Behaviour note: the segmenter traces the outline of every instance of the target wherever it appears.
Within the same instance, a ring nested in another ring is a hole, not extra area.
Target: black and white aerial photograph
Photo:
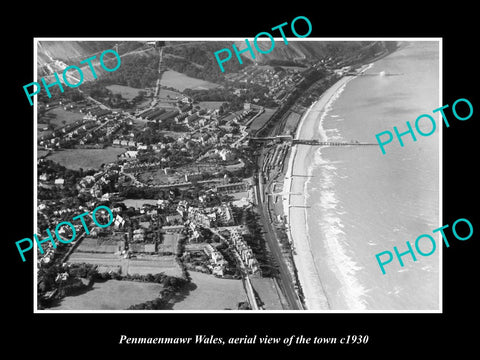
[[[402,40],[325,41],[317,39],[273,43],[274,49],[266,55],[272,41],[258,41],[254,56],[247,52],[221,63],[212,55],[218,50],[252,46],[246,41],[169,41],[161,40],[65,41],[37,40],[37,77],[51,86],[37,95],[37,235],[42,239],[61,222],[102,205],[112,209],[102,223],[110,226],[99,229],[91,216],[85,216],[86,230],[79,219],[57,229],[62,239],[76,238],[66,244],[43,243],[37,254],[37,302],[39,310],[306,310],[310,311],[439,310],[439,251],[427,258],[414,252],[388,260],[388,252],[377,260],[375,255],[396,246],[399,252],[407,251],[406,238],[414,245],[416,237],[439,227],[439,130],[427,137],[408,131],[407,119],[425,133],[433,127],[426,121],[414,121],[424,111],[439,108],[440,39]],[[404,133],[388,143],[388,133],[377,142],[374,135],[395,126]],[[64,85],[55,84],[55,73],[63,75]]]

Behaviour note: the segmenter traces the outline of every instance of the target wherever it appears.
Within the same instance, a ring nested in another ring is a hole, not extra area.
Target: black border
[[[474,331],[469,328],[477,303],[475,295],[476,276],[475,261],[479,230],[466,242],[453,240],[451,248],[443,248],[444,278],[444,314],[103,314],[33,314],[33,266],[31,258],[22,264],[13,242],[33,233],[33,113],[26,100],[22,86],[33,80],[33,37],[88,37],[146,36],[199,37],[252,36],[300,15],[307,16],[313,25],[312,37],[443,37],[443,104],[452,104],[457,98],[468,98],[474,106],[474,116],[466,122],[452,120],[450,129],[443,128],[443,224],[451,224],[459,218],[468,218],[478,230],[478,216],[473,209],[478,198],[475,154],[478,96],[474,89],[477,76],[474,9],[458,4],[447,10],[440,8],[422,10],[404,3],[387,3],[378,8],[371,4],[332,4],[330,10],[323,4],[275,4],[262,11],[256,6],[241,3],[199,4],[199,10],[189,4],[176,4],[176,8],[167,8],[162,4],[139,4],[117,3],[103,13],[95,6],[86,4],[72,9],[43,6],[23,15],[18,33],[4,23],[5,49],[3,61],[7,79],[4,95],[4,137],[7,141],[3,148],[4,220],[4,252],[6,285],[4,292],[8,307],[4,309],[11,321],[5,321],[3,326],[9,329],[6,343],[16,349],[22,349],[21,345],[32,344],[37,351],[51,350],[63,355],[73,352],[92,354],[105,349],[111,354],[138,354],[146,351],[165,357],[165,352],[219,355],[229,352],[253,354],[260,346],[168,346],[153,345],[118,346],[119,335],[161,337],[205,335],[230,336],[258,335],[281,336],[297,335],[339,337],[351,334],[364,334],[370,337],[368,345],[344,346],[268,346],[261,349],[271,353],[310,352],[314,355],[367,352],[388,357],[398,352],[405,356],[413,356],[423,352],[430,355],[436,350],[450,347],[465,350],[474,344]]]

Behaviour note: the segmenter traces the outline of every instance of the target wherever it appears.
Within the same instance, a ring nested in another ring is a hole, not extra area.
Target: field
[[[188,296],[183,300],[173,305],[173,310],[220,310],[229,309],[236,310],[238,302],[247,301],[247,297],[241,280],[223,279],[215,277],[211,275],[190,271],[190,275],[193,283],[197,286],[194,290],[191,290]]]
[[[68,149],[56,151],[47,158],[58,163],[70,169],[77,170],[80,168],[87,169],[91,168],[96,169],[100,168],[101,165],[106,163],[115,162],[118,156],[126,151],[124,148],[118,148],[108,147],[104,149]]]
[[[249,132],[259,130],[268,120],[276,110],[276,108],[265,108],[265,111],[252,122],[249,127]]]
[[[264,309],[269,310],[283,310],[282,301],[284,305],[285,303],[285,308],[288,308],[288,304],[284,296],[280,297],[275,285],[274,280],[270,278],[260,278],[252,277],[251,282],[254,289],[257,293],[260,299],[263,303]]]
[[[162,88],[160,88],[159,95],[160,96],[158,96],[161,101],[170,101],[174,102],[183,97],[183,94],[179,92],[177,92],[170,90]]]
[[[171,87],[180,91],[182,91],[187,88],[196,90],[217,88],[219,85],[203,80],[189,77],[181,73],[172,70],[168,70],[162,74],[161,84],[162,86]]]
[[[81,252],[88,252],[92,251],[106,253],[114,253],[119,250],[122,240],[121,236],[114,239],[107,237],[92,237],[94,238],[87,237],[83,238],[81,242],[76,249],[76,251]]]
[[[162,237],[162,244],[158,244],[158,251],[174,253],[176,252],[178,242],[180,239],[185,237],[185,235],[179,234],[163,234]]]
[[[48,154],[48,151],[44,150],[37,150],[37,159],[42,157],[43,156]]]
[[[116,272],[120,269],[122,274],[126,274],[126,265],[124,259],[120,258],[119,256],[112,253],[100,253],[78,252],[78,248],[68,257],[67,262],[70,263],[79,263],[77,264],[86,263],[103,267],[103,271],[107,271],[111,270]]]
[[[77,112],[67,111],[60,107],[57,107],[53,109],[46,112],[48,118],[50,118],[50,124],[54,125],[56,128],[64,126],[63,121],[66,121],[66,125],[73,123],[78,120],[82,120],[85,115],[81,113]],[[39,119],[39,122],[42,122],[41,119]]]
[[[164,256],[154,255],[138,255],[137,258],[126,259],[112,253],[103,253],[81,252],[75,250],[69,257],[67,260],[68,263],[86,263],[100,266],[107,270],[111,270],[115,271],[120,269],[122,275],[131,274],[129,275],[136,274],[142,275],[162,273],[172,276],[181,277],[182,275],[181,270],[176,261],[173,255]]]
[[[142,91],[142,89],[138,89],[126,86],[120,85],[110,85],[105,87],[111,91],[115,94],[119,94],[124,98],[128,100],[131,100],[137,96],[140,91]]]
[[[123,310],[132,305],[148,301],[153,300],[157,297],[163,286],[159,284],[129,281],[111,280],[101,283],[95,283],[90,291],[80,295],[65,297],[58,306],[50,308],[53,310]]]
[[[183,97],[182,93],[170,90],[160,87],[159,93],[156,99],[157,99],[157,105],[161,107],[168,108],[170,108],[175,105],[176,102]]]
[[[111,270],[115,271],[120,270],[122,275],[131,274],[138,274],[142,275],[151,274],[164,273],[168,275],[182,277],[182,272],[173,255],[150,255],[143,252],[137,253],[131,258],[125,258],[120,255],[119,251],[123,242],[121,236],[104,238],[100,237],[87,238],[83,238],[80,243],[67,260],[68,263],[87,263],[100,266],[106,271]],[[166,251],[175,252],[178,239],[174,235],[165,237],[164,244],[159,245],[159,251]]]
[[[293,112],[290,112],[286,121],[285,126],[283,132],[283,134],[289,134],[295,130],[301,117],[301,115],[297,113]]]
[[[130,274],[135,274],[144,275],[151,274],[164,273],[169,276],[182,277],[182,272],[173,255],[165,256],[158,256],[154,255],[150,256],[145,255],[144,257],[136,259],[129,259],[127,265],[128,267],[127,272]]]

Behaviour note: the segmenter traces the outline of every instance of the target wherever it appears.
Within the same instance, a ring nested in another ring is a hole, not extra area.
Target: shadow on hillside
[[[190,292],[195,290],[196,288],[197,290],[197,286],[194,282],[189,282],[189,283],[182,288],[182,289],[175,293],[175,294],[170,301],[166,308],[166,309],[173,310],[173,306],[177,303],[181,302],[186,299]]]

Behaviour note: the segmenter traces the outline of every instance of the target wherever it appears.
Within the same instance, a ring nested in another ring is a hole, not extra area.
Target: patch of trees
[[[53,161],[48,159],[44,159],[44,160],[38,163],[37,168],[38,175],[45,173],[50,176],[57,178],[63,178],[66,184],[74,185],[79,180],[82,175],[80,171],[69,169]]]
[[[257,133],[256,136],[264,136],[270,132],[271,130],[293,104],[298,97],[300,92],[296,88],[287,98],[287,100],[281,105],[264,125]]]
[[[85,96],[76,88],[71,88],[65,85],[62,85],[64,90],[62,93],[58,86],[54,86],[49,89],[51,94],[51,98],[48,97],[47,92],[42,89],[37,95],[39,101],[47,104],[52,101],[62,100],[66,100],[68,102],[76,102],[84,100]]]
[[[252,63],[251,59],[242,58],[243,64],[240,64],[237,59],[232,57],[232,61],[228,61],[223,64],[225,72],[222,72],[213,54],[220,49],[230,47],[232,44],[225,42],[207,42],[203,43],[190,43],[178,46],[165,48],[165,53],[176,55],[175,57],[164,57],[163,61],[165,65],[173,70],[180,72],[192,77],[218,83],[223,82],[225,73],[237,72]]]
[[[300,84],[298,84],[294,91],[290,93],[286,100],[277,110],[271,117],[265,125],[257,132],[257,136],[263,136],[269,133],[276,124],[299,98],[305,95],[305,91],[311,87],[314,83],[322,79],[327,79],[328,75],[327,71],[323,69],[310,68],[303,73],[304,79]]]
[[[111,85],[109,80],[99,79],[92,82],[88,82],[83,85],[83,89],[88,95],[110,107],[123,109],[127,109],[131,108],[136,104],[142,102],[145,94],[145,92],[140,91],[138,95],[131,100],[130,101],[122,97],[121,93],[114,93],[105,86]]]
[[[318,82],[312,86],[306,91],[304,92],[302,96],[299,100],[299,104],[308,107],[319,98],[321,94],[325,92],[331,85],[340,78],[337,76],[329,76]]]
[[[133,305],[132,305],[126,309],[129,310],[163,310],[168,308],[168,305],[169,301],[163,297],[157,297],[156,299]]]
[[[251,308],[248,302],[246,301],[242,302],[239,302],[237,305],[237,309],[240,310],[251,310]]]
[[[158,63],[159,59],[158,56],[153,57],[151,56],[128,56],[122,58],[121,66],[115,71],[107,74],[101,78],[95,81],[101,81],[104,85],[117,84],[140,89],[147,87],[155,86],[156,81],[159,77],[158,68]]]
[[[119,196],[127,198],[136,199],[158,199],[159,190],[155,188],[143,187],[125,186],[119,185],[118,189],[119,191]]]
[[[39,200],[56,200],[70,198],[74,198],[78,195],[78,191],[76,188],[69,186],[65,186],[62,188],[51,188],[38,187],[38,191],[37,195]]]
[[[237,264],[238,260],[234,253],[234,249],[233,245],[229,245],[225,242],[223,242],[219,245],[215,247],[222,255],[227,262],[227,265],[224,272],[224,277],[231,278],[241,278],[241,272],[239,267]]]
[[[185,251],[185,244],[188,238],[184,237],[180,237],[180,238],[177,243],[177,247],[175,257],[175,259],[182,271],[182,278],[188,280],[186,281],[191,281],[191,279],[190,274],[189,274],[185,265],[181,259]]]
[[[158,124],[154,123],[150,123],[153,124],[148,126],[143,131],[135,133],[134,141],[141,142],[147,145],[156,144],[160,142],[163,143],[168,143],[173,141],[173,139],[169,137],[165,137],[162,133],[158,132]]]
[[[321,69],[311,68],[302,73],[304,80],[296,87],[300,90],[304,90],[311,86],[314,83],[319,80],[328,76],[327,70],[320,68]]]
[[[324,46],[325,56],[340,57],[346,57],[355,56],[363,47],[368,46],[371,42],[347,41],[348,42],[338,41],[329,41],[323,43],[322,46]]]
[[[160,123],[157,123],[159,131],[160,130],[166,131],[181,132],[188,132],[191,130],[183,124],[179,124],[175,123],[174,118],[170,118],[170,119],[165,120]]]
[[[190,282],[190,280],[176,277],[168,276],[162,273],[151,275],[153,274],[142,275],[126,275],[122,280],[129,280],[151,282],[159,283],[163,285],[163,289],[159,293],[156,299],[142,303],[130,306],[127,310],[160,310],[169,308],[169,301],[186,287]]]
[[[181,278],[167,275],[163,273],[141,275],[139,274],[127,274],[122,276],[118,273],[114,272],[109,272],[99,273],[95,268],[92,274],[94,281],[119,280],[145,282],[156,283],[160,284],[166,288],[170,288],[172,290],[179,290],[184,286],[189,283],[189,279]],[[95,265],[87,264],[86,265],[95,267]]]
[[[37,297],[39,308],[41,309],[50,307],[56,301],[68,296],[77,294],[86,290],[92,285],[96,272],[96,266],[89,264],[72,264],[67,267],[53,262],[49,265],[44,265],[38,270],[37,277]],[[66,273],[68,275],[66,279],[57,279],[57,275]],[[52,297],[46,298],[45,294],[50,291],[55,291],[55,293]],[[86,285],[80,278],[90,279]]]
[[[267,277],[273,277],[278,274],[278,270],[275,265],[275,261],[269,252],[266,247],[266,242],[262,235],[263,230],[258,221],[258,215],[254,213],[251,208],[244,210],[242,218],[243,224],[247,226],[250,234],[243,235],[244,240],[251,248],[259,264],[262,271],[262,276]]]
[[[118,272],[98,273],[96,265],[83,263],[81,264],[71,264],[67,267],[62,265],[54,264],[40,268],[38,272],[38,303],[40,309],[49,307],[55,302],[66,296],[77,294],[83,291],[88,290],[95,281],[100,282],[113,279],[118,280],[149,282],[161,284],[163,288],[155,300],[146,302],[141,304],[132,305],[129,309],[133,310],[146,309],[164,309],[167,305],[170,299],[191,282],[189,276],[182,278],[170,276],[163,273],[142,275],[136,274],[122,276]],[[57,280],[57,275],[66,273],[69,275],[65,280]],[[47,299],[45,296],[46,292],[56,290],[55,295]],[[88,284],[85,284],[80,278],[88,279]]]
[[[194,99],[194,101],[233,101],[237,96],[230,92],[223,89],[219,88],[204,90],[194,90],[187,88],[182,92],[186,95]]]
[[[204,90],[194,90],[187,88],[183,91],[186,95],[194,99],[194,101],[220,101],[229,102],[223,106],[222,104],[222,111],[236,111],[242,109],[245,102],[253,102],[253,99],[259,99],[255,104],[269,107],[278,105],[272,100],[266,98],[264,94],[268,92],[268,89],[264,86],[257,84],[247,84],[234,83],[234,86],[226,88],[220,88]],[[232,92],[238,88],[243,88],[246,90],[241,95],[237,96]]]

